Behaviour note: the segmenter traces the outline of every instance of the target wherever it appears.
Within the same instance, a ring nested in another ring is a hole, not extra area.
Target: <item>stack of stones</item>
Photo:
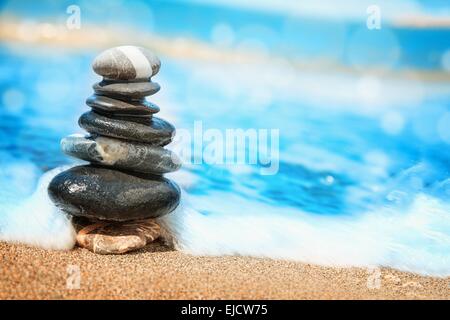
[[[170,213],[178,206],[180,199],[180,189],[176,184],[161,175],[177,170],[180,166],[180,162],[176,155],[163,147],[171,142],[176,129],[165,120],[152,116],[160,110],[155,104],[146,101],[145,97],[157,93],[161,87],[150,79],[159,71],[160,61],[154,54],[144,48],[131,46],[123,46],[106,50],[94,59],[93,68],[96,73],[103,76],[103,80],[93,86],[95,93],[85,101],[92,110],[83,114],[79,119],[79,125],[89,133],[88,135],[72,135],[61,140],[62,151],[71,156],[91,162],[90,164],[74,167],[55,176],[49,185],[48,190],[51,200],[66,213],[72,216],[77,230],[77,244],[100,254],[123,253],[140,248],[159,237],[159,228],[154,219]]]

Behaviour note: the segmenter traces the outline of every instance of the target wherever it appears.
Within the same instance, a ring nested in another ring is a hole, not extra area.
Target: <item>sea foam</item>
[[[355,216],[317,216],[295,210],[254,203],[240,198],[230,199],[229,195],[222,205],[224,212],[204,216],[186,203],[173,214],[163,218],[163,225],[173,237],[175,246],[181,250],[200,255],[245,255],[293,260],[331,266],[352,266],[367,267],[386,266],[422,274],[440,276],[450,276],[450,225],[449,208],[434,198],[422,194],[417,195],[411,206],[403,212],[386,207],[375,212],[369,212]],[[195,201],[209,201],[206,197]]]
[[[18,242],[41,247],[47,249],[56,249],[60,250],[71,249],[75,243],[75,231],[69,219],[57,208],[53,204],[49,198],[47,192],[47,187],[52,178],[57,174],[69,168],[69,166],[57,168],[46,173],[40,178],[35,192],[29,197],[17,202],[9,199],[3,199],[0,209],[0,240],[12,242]]]
[[[450,275],[450,226],[449,207],[436,198],[423,194],[417,194],[412,203],[403,211],[385,206],[374,212],[368,212],[354,216],[326,216],[314,215],[294,209],[279,207],[244,199],[234,195],[217,193],[213,195],[189,195],[183,192],[181,205],[171,214],[159,219],[164,231],[164,239],[178,249],[195,255],[244,255],[292,260],[331,266],[351,266],[368,267],[385,266],[427,275],[444,276]],[[75,233],[69,219],[52,204],[47,194],[47,186],[52,177],[69,167],[65,166],[55,169],[44,174],[39,181],[36,192],[20,203],[9,207],[2,206],[0,216],[1,229],[0,240],[24,243],[50,249],[66,250],[73,248],[75,241]],[[186,174],[182,172],[170,176],[182,185],[186,185]],[[216,208],[212,214],[204,214],[193,208],[198,206]],[[226,200],[220,206],[215,202],[221,197]]]

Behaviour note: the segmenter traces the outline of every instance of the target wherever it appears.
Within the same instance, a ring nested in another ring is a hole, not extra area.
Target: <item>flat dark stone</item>
[[[160,176],[153,176],[119,171],[108,168],[90,165],[74,167],[55,176],[49,184],[48,191],[50,199],[63,211],[74,216],[115,221],[127,221],[140,219],[160,217],[171,212],[178,206],[180,199],[180,189],[175,183]]]
[[[149,117],[156,113],[160,111],[160,108],[156,105],[144,99],[140,101],[124,101],[104,96],[98,95],[93,95],[86,99],[86,104],[97,112],[105,114],[109,114],[119,116],[131,116],[135,117],[140,116],[144,116]]]
[[[158,146],[154,146],[146,144],[99,136],[94,136],[71,135],[61,140],[61,147],[64,152],[69,155],[80,159],[107,166],[138,172],[160,174],[176,171],[180,168],[181,162],[177,155],[171,151]]]
[[[175,132],[175,127],[166,121],[156,117],[149,118],[144,123],[138,123],[120,119],[116,119],[91,111],[83,114],[79,119],[79,125],[89,133],[102,135],[122,139],[146,143],[154,145],[164,146],[171,142]]]
[[[105,113],[101,111],[95,111],[95,113],[113,120],[122,120],[122,121],[138,123],[148,126],[149,122],[152,117],[153,116],[133,116],[125,115],[127,116],[121,115],[115,115],[107,113]]]
[[[140,82],[118,81],[114,80],[104,80],[94,84],[93,88],[96,94],[112,97],[127,99],[127,98],[140,100],[146,97],[154,94],[160,90],[159,84],[155,82],[146,81]]]

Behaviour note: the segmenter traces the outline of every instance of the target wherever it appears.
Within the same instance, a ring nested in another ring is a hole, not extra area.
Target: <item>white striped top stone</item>
[[[135,46],[120,46],[105,50],[96,57],[92,65],[93,71],[107,79],[116,80],[146,80],[158,73],[160,66],[160,61],[158,57],[150,51],[144,48]]]

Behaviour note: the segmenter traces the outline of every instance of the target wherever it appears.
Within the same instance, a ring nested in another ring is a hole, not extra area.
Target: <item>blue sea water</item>
[[[167,221],[169,229],[179,236],[179,247],[195,253],[218,254],[251,254],[331,264],[358,265],[385,265],[427,274],[450,275],[450,86],[442,66],[442,57],[450,47],[450,29],[414,29],[386,28],[373,37],[354,22],[344,23],[288,19],[281,16],[213,6],[160,1],[149,4],[153,13],[149,30],[169,39],[177,37],[200,40],[211,45],[211,33],[218,21],[232,27],[236,44],[250,37],[257,43],[264,42],[263,49],[285,62],[270,65],[260,62],[244,65],[162,56],[162,70],[155,79],[161,84],[162,91],[151,98],[177,127],[192,131],[195,121],[202,121],[204,129],[212,128],[224,131],[230,128],[279,130],[279,168],[275,175],[262,175],[258,165],[226,165],[186,164],[179,179],[189,198],[189,209],[184,218]],[[59,139],[69,134],[82,131],[77,125],[78,116],[89,108],[83,102],[92,93],[91,85],[99,78],[91,71],[90,64],[97,50],[76,51],[51,46],[10,43],[1,43],[0,51],[0,225],[6,229],[12,217],[8,213],[32,194],[41,175],[51,169],[75,162],[59,150]],[[13,3],[3,7],[23,17],[41,19],[50,12],[64,12],[65,4],[43,6],[37,11],[28,5]],[[305,61],[321,59],[330,60],[342,69],[331,67],[328,72],[299,69],[289,61],[294,58]],[[124,15],[114,22],[146,27],[145,18],[137,19]],[[87,9],[87,21],[100,24],[111,18]],[[389,72],[378,74],[364,73],[364,67],[389,67]],[[439,75],[438,80],[426,80],[419,76],[424,70]],[[394,76],[404,70],[412,71],[412,75]],[[400,49],[401,57],[390,55],[390,51]],[[358,72],[341,72],[354,67]]]

